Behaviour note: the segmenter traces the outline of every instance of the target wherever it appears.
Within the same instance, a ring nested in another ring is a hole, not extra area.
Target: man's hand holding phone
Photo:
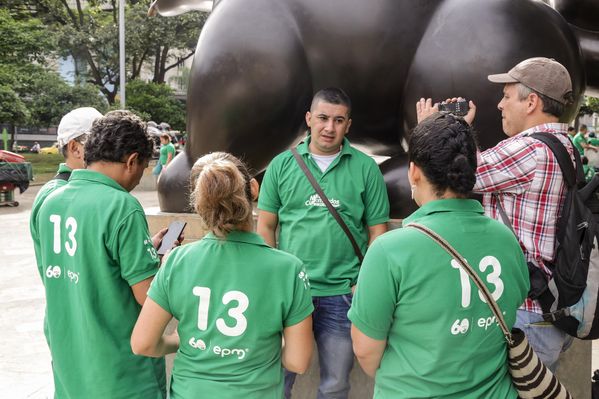
[[[418,123],[435,113],[441,111],[449,112],[455,115],[463,117],[466,122],[470,125],[473,123],[476,112],[476,107],[472,100],[468,102],[464,99],[460,97],[456,97],[452,98],[449,98],[442,102],[433,104],[431,98],[426,99],[422,98],[416,103],[417,119]]]
[[[180,221],[174,221],[169,224],[169,227],[161,230],[152,238],[154,246],[157,250],[158,255],[164,256],[168,252],[175,247],[181,245],[184,239],[183,231],[186,225],[186,222]]]

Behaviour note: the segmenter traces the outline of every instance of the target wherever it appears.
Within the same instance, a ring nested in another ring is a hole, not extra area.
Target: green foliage
[[[142,68],[151,66],[152,76],[152,81],[158,83],[165,83],[165,75],[168,70],[178,67],[187,59],[193,56],[200,32],[209,14],[197,12],[193,12],[171,17],[148,17],[147,12],[152,0],[142,0],[128,8],[126,18],[127,22],[126,29],[126,43],[128,55],[127,62],[130,68],[129,75],[132,79],[139,78]]]
[[[30,80],[30,84],[25,91],[26,103],[30,112],[29,125],[36,126],[48,126],[57,125],[65,114],[76,108],[86,106],[97,108],[102,113],[106,111],[108,105],[95,86],[88,84],[77,84],[73,86],[66,83],[58,74],[51,72],[45,72],[33,76]]]
[[[2,0],[10,10],[41,19],[46,26],[45,32],[58,43],[58,53],[63,56],[69,56],[87,66],[77,71],[77,80],[95,84],[106,97],[110,104],[114,103],[119,87],[118,0],[72,0]],[[164,82],[166,72],[180,65],[194,54],[199,33],[207,17],[205,13],[193,12],[175,17],[148,17],[147,12],[152,0],[128,0],[126,4],[125,27],[127,80],[132,80],[140,77],[142,72],[151,74],[151,80],[159,83]]]
[[[31,163],[34,171],[34,175],[48,173],[56,174],[58,167],[61,162],[65,162],[64,156],[60,154],[46,154],[26,153],[22,154],[25,157],[26,161]]]
[[[174,96],[173,90],[168,85],[161,83],[146,83],[139,80],[135,80],[128,83],[126,89],[126,100],[127,108],[137,112],[142,115],[147,115],[148,120],[152,120],[158,123],[165,122],[169,123],[173,130],[185,130],[185,112],[183,104],[178,100]]]
[[[0,85],[0,121],[6,122],[12,124],[22,124],[26,122],[30,115],[24,103],[22,102],[17,93],[8,86],[4,85]]]
[[[26,122],[31,115],[20,94],[20,90],[26,86],[25,81],[30,77],[34,70],[41,70],[40,66],[31,64],[35,62],[43,66],[44,56],[48,54],[48,48],[51,47],[51,42],[45,36],[42,23],[38,19],[16,20],[6,9],[0,9],[0,51],[0,102],[0,121],[12,124],[21,124]]]
[[[54,42],[47,29],[40,20],[31,17],[25,18],[18,14],[14,16],[2,8],[0,14],[0,36],[4,38],[0,42],[0,51],[3,55],[0,59],[0,121],[16,125],[49,126],[58,124],[62,116],[74,108],[85,106],[93,106],[102,112],[107,106],[106,102],[100,95],[96,87],[86,84],[69,85],[56,73],[50,70],[45,61],[53,56]]]
[[[24,65],[33,62],[43,65],[49,52],[55,45],[53,38],[47,34],[47,29],[40,20],[33,18],[23,20],[15,19],[7,9],[0,9],[0,43],[0,64]]]
[[[599,98],[585,96],[585,100],[584,104],[580,108],[578,116],[587,115],[591,115],[594,113],[599,113]]]

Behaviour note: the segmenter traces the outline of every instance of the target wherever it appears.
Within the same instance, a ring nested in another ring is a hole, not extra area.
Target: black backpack
[[[599,213],[599,198],[596,191],[599,186],[599,175],[595,175],[591,181],[585,184],[581,161],[578,151],[574,148],[576,171],[567,150],[557,137],[551,134],[535,133],[530,136],[546,144],[556,157],[563,175],[567,190],[557,228],[555,256],[552,264],[547,265],[552,271],[552,278],[541,287],[533,287],[539,295],[534,299],[538,299],[544,312],[543,318],[572,336],[582,339],[599,339],[599,227],[596,213]]]

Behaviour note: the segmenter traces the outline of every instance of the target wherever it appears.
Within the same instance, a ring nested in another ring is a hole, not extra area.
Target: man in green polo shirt
[[[33,232],[34,239],[41,243],[38,269],[44,283],[47,303],[45,333],[51,352],[56,398],[138,398],[165,399],[165,372],[163,359],[153,359],[132,355],[129,342],[131,333],[152,278],[158,270],[159,260],[155,248],[161,237],[150,238],[143,208],[129,192],[138,184],[152,154],[152,143],[146,132],[145,124],[135,115],[127,111],[113,111],[94,122],[86,144],[84,158],[88,168],[73,170],[69,183],[49,194],[41,206]]]
[[[84,168],[84,144],[93,122],[98,118],[102,117],[102,114],[94,108],[90,107],[82,107],[71,111],[62,118],[57,129],[57,139],[59,146],[61,152],[65,158],[65,162],[59,165],[56,176],[42,187],[38,193],[32,206],[30,221],[30,231],[34,235],[34,229],[37,224],[37,215],[42,204],[47,196],[56,189],[66,184],[71,174],[72,170]],[[34,239],[34,248],[37,258],[39,251],[39,242]]]
[[[275,230],[279,227],[278,248],[296,255],[304,262],[310,279],[314,308],[313,321],[315,338],[319,352],[320,374],[319,398],[346,398],[349,391],[349,376],[354,360],[350,332],[350,323],[347,316],[360,265],[350,241],[306,178],[290,151],[286,151],[275,158],[269,166],[264,177],[258,203],[259,213],[257,231],[269,245],[276,247]],[[310,110],[306,114],[306,122],[310,130],[309,135],[297,149],[329,200],[344,220],[363,253],[374,238],[386,231],[389,217],[389,204],[385,183],[377,165],[370,157],[352,147],[346,137],[351,123],[351,103],[348,95],[336,87],[319,91],[313,98]],[[290,397],[295,375],[287,372],[285,384],[286,398]]]
[[[591,150],[597,152],[598,148],[595,146],[588,143],[586,136],[588,128],[584,123],[580,127],[580,131],[571,139],[574,145],[579,152],[581,157],[585,156],[584,151],[587,150]]]

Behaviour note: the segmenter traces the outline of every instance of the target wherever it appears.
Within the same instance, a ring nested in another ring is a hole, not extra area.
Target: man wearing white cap
[[[473,191],[483,195],[483,204],[487,215],[510,225],[520,243],[527,261],[532,282],[536,277],[547,281],[552,274],[548,266],[554,259],[558,218],[566,193],[566,187],[557,159],[546,145],[529,135],[540,132],[553,135],[566,147],[574,163],[573,146],[567,135],[568,124],[558,122],[566,107],[572,102],[572,85],[570,76],[566,68],[555,60],[542,57],[525,59],[506,73],[487,76],[490,82],[504,84],[503,97],[498,105],[502,118],[502,126],[507,139],[479,154],[476,183]],[[538,301],[528,297],[518,311],[515,327],[524,331],[531,345],[543,363],[555,372],[560,353],[568,348],[572,338],[542,318],[543,311]],[[437,109],[429,100],[421,99],[417,105],[418,121]],[[470,112],[463,118],[471,124],[477,107],[470,101]]]
[[[65,162],[60,164],[56,175],[40,189],[33,203],[30,221],[30,229],[33,234],[37,221],[37,217],[39,209],[47,196],[56,189],[66,184],[71,174],[72,170],[84,168],[84,144],[93,123],[96,119],[102,117],[102,114],[94,108],[90,107],[82,107],[71,111],[61,118],[57,131],[57,139],[60,151],[65,158]],[[39,250],[39,243],[34,241],[34,246],[37,257]]]

